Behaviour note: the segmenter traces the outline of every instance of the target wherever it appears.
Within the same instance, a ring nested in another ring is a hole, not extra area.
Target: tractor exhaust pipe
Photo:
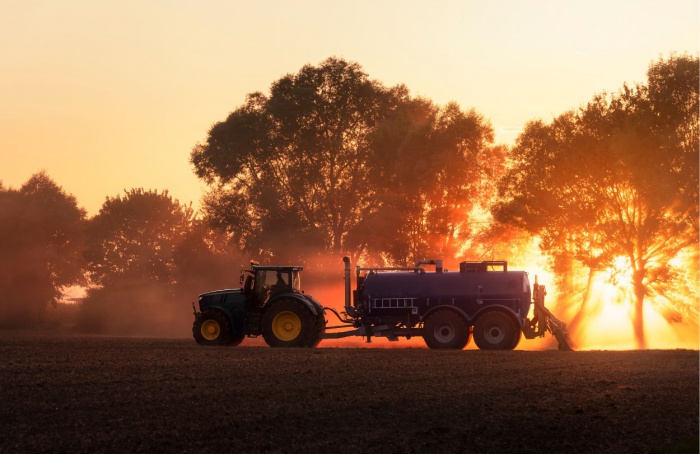
[[[353,324],[356,322],[355,315],[356,317],[356,312],[351,303],[351,273],[350,260],[347,256],[342,258],[345,265],[344,270],[344,277],[345,281],[344,290],[344,305],[345,311],[339,314],[334,308],[328,307],[323,307],[324,311],[331,311],[342,323]],[[347,337],[349,332],[337,334],[339,336],[331,336],[325,338],[334,338]],[[326,329],[338,328],[340,327],[326,327]],[[352,331],[353,335],[356,331]]]

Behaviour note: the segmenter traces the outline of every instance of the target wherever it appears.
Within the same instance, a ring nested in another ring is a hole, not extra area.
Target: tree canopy
[[[6,188],[0,184],[0,284],[0,324],[4,326],[31,326],[41,321],[45,310],[51,303],[55,304],[61,294],[62,288],[84,282],[82,270],[84,263],[82,259],[83,241],[83,224],[86,214],[77,204],[75,197],[67,193],[42,171],[30,177],[19,189]]]
[[[411,99],[406,92],[391,115],[381,122],[372,137],[372,159],[365,167],[369,177],[368,191],[374,195],[374,203],[362,214],[357,229],[350,233],[354,248],[386,257],[387,261],[396,264],[408,264],[425,257],[455,258],[463,244],[474,235],[473,212],[476,208],[487,208],[490,197],[495,194],[495,184],[502,169],[506,154],[504,148],[490,146],[493,136],[491,128],[475,110],[463,112],[455,102],[442,107],[424,99]]]
[[[484,169],[493,169],[502,164],[503,150],[486,147],[493,140],[491,127],[474,111],[464,112],[454,103],[440,108],[428,100],[412,98],[404,86],[389,89],[370,79],[357,63],[331,58],[316,66],[306,65],[296,74],[290,74],[273,83],[268,97],[260,92],[248,95],[246,103],[210,129],[206,143],[195,145],[191,157],[197,175],[213,187],[203,202],[207,218],[215,225],[225,228],[238,245],[253,254],[295,258],[313,251],[356,254],[371,253],[381,260],[402,262],[446,249],[435,245],[449,245],[465,233],[469,210],[480,198],[477,186],[485,184]]]
[[[674,57],[651,64],[646,85],[627,87],[613,95],[599,95],[579,110],[565,113],[549,124],[539,121],[529,123],[513,150],[513,166],[500,182],[501,201],[492,210],[499,221],[516,225],[542,237],[544,250],[556,256],[571,256],[595,273],[609,266],[619,256],[625,257],[630,268],[635,298],[634,328],[638,347],[645,347],[643,316],[644,300],[668,273],[669,261],[684,248],[698,245],[698,59],[687,56]]]
[[[298,74],[286,76],[274,83],[269,97],[259,93],[250,94],[246,104],[236,110],[225,121],[212,126],[206,143],[195,147],[191,156],[197,175],[216,187],[205,200],[205,210],[214,223],[225,228],[239,245],[255,253],[286,248],[317,248],[339,250],[344,236],[357,222],[355,216],[369,205],[366,174],[360,171],[369,156],[368,136],[386,107],[386,91],[368,78],[358,65],[331,58],[319,67],[305,66]]]
[[[86,257],[90,287],[82,309],[79,330],[125,333],[130,334],[170,334],[175,326],[190,315],[186,309],[187,300],[207,289],[231,287],[236,280],[240,257],[217,232],[210,229],[201,221],[196,219],[191,206],[182,204],[166,191],[132,189],[121,195],[107,198],[98,214],[88,221]]]
[[[107,286],[115,282],[122,283],[126,280],[146,280],[164,283],[173,283],[174,256],[177,247],[188,231],[193,218],[193,211],[191,207],[182,205],[165,191],[161,192],[133,189],[128,191],[122,196],[108,197],[97,215],[89,221],[88,234],[89,242],[86,254],[91,282],[101,286]]]

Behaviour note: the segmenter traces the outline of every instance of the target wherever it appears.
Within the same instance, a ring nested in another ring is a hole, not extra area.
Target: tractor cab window
[[[297,272],[296,270],[291,272],[292,280],[292,289],[294,292],[301,293],[300,275],[298,271]]]
[[[257,270],[255,280],[255,293],[261,293],[267,286],[269,289],[269,285],[267,281],[268,271],[264,270]]]
[[[289,292],[291,288],[290,285],[290,273],[282,271],[273,271],[275,272],[268,271],[268,275],[267,280],[269,282],[270,288],[273,293]]]
[[[258,296],[258,301],[263,302],[276,294],[283,293],[292,292],[295,287],[295,281],[298,287],[298,276],[296,279],[292,276],[298,273],[287,270],[258,270],[256,274],[255,285],[255,292]]]

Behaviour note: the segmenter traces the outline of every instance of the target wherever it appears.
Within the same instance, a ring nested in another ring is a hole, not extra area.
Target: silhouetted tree
[[[225,228],[240,246],[256,254],[261,254],[272,249],[279,255],[286,251],[311,249],[340,250],[346,234],[358,222],[358,214],[370,203],[366,175],[363,171],[369,152],[368,136],[381,116],[385,104],[386,90],[369,79],[357,64],[334,58],[330,58],[317,67],[306,65],[296,74],[283,77],[272,85],[269,98],[260,93],[249,95],[246,104],[235,111],[225,121],[212,126],[206,143],[197,145],[192,152],[192,161],[198,176],[214,187],[204,202],[205,211],[214,224]]]
[[[17,190],[0,186],[0,265],[0,327],[28,327],[42,321],[44,312],[49,304],[55,304],[61,293],[63,287],[80,284],[84,281],[82,270],[83,224],[85,220],[85,211],[78,207],[75,197],[68,194],[45,173],[41,172],[34,175]]]
[[[369,79],[358,64],[331,57],[316,67],[307,65],[296,74],[286,76],[272,84],[269,97],[259,93],[249,94],[246,104],[212,127],[206,143],[197,145],[191,156],[197,175],[213,187],[203,202],[207,217],[214,225],[225,228],[240,247],[259,257],[269,254],[288,260],[316,251],[358,254],[367,251],[389,261],[403,262],[428,254],[453,253],[458,249],[457,242],[468,233],[467,213],[481,198],[485,169],[495,170],[503,159],[503,149],[493,147],[487,154],[486,144],[492,141],[492,130],[475,111],[462,112],[455,103],[441,108],[426,100],[411,98],[403,85],[388,89]]]
[[[187,314],[187,308],[177,295],[175,286],[176,264],[175,259],[178,248],[187,235],[193,218],[193,210],[174,199],[165,191],[161,192],[133,189],[115,197],[108,197],[97,215],[89,220],[86,256],[88,261],[87,268],[91,284],[84,302],[78,324],[80,330],[94,332],[108,332],[122,334],[165,334],[165,327],[175,325],[174,321]],[[175,310],[180,303],[183,308]]]
[[[82,310],[78,328],[85,331],[148,335],[181,335],[188,332],[191,314],[189,304],[199,293],[217,288],[237,287],[241,260],[234,248],[228,246],[223,233],[213,231],[200,220],[196,219],[191,206],[182,204],[165,192],[132,189],[119,196],[107,198],[98,214],[90,220],[88,229],[87,268],[91,282]]]
[[[634,292],[634,331],[638,347],[645,348],[643,310],[645,297],[670,278],[668,262],[682,250],[697,244],[698,228],[698,59],[687,56],[675,57],[655,63],[649,69],[649,84],[632,87],[625,86],[614,96],[601,95],[577,111],[561,115],[549,125],[539,122],[530,123],[513,149],[514,165],[501,181],[500,193],[503,199],[493,210],[496,218],[542,235],[544,249],[559,256],[571,255],[591,270],[591,275],[607,267],[616,256],[626,256],[632,271],[632,285]]]
[[[584,161],[592,156],[586,154],[600,139],[597,131],[585,131],[585,121],[579,118],[583,113],[565,112],[548,125],[541,121],[530,122],[518,138],[511,156],[511,169],[500,182],[500,194],[503,200],[492,208],[497,221],[515,226],[541,238],[541,247],[550,256],[560,292],[559,304],[571,304],[574,300],[573,295],[586,290],[578,287],[573,277],[576,272],[574,268],[576,261],[589,269],[588,282],[592,283],[598,274],[614,257],[612,246],[596,226],[598,203],[596,190],[589,187],[590,182],[598,177],[592,174],[589,179],[582,176],[587,172],[596,172],[605,168],[604,164],[589,166]],[[581,307],[582,311],[588,304],[591,294],[585,291]],[[570,329],[575,330],[578,320],[576,316],[570,323]],[[600,97],[588,106],[592,110],[600,101]],[[595,117],[589,113],[586,118]]]
[[[196,295],[205,291],[221,288],[229,288],[238,287],[241,268],[247,261],[236,247],[230,244],[225,232],[213,229],[202,220],[196,218],[174,249],[173,259],[175,266],[173,275],[178,293],[184,295]]]
[[[375,203],[363,215],[356,229],[351,232],[351,239],[365,250],[385,257],[389,262],[407,264],[423,258],[437,257],[454,258],[462,245],[474,234],[472,213],[477,206],[486,209],[491,198],[496,193],[495,184],[503,167],[506,149],[487,145],[493,140],[492,128],[473,110],[464,113],[455,102],[441,108],[426,99],[412,99],[406,91],[399,99],[391,113],[379,125],[373,136],[370,159],[366,166],[369,177],[369,189],[375,196]]]
[[[174,283],[173,271],[175,267],[174,257],[178,245],[186,236],[194,215],[192,208],[181,204],[170,196],[167,191],[159,192],[140,189],[127,190],[123,196],[108,197],[97,215],[89,221],[88,236],[89,242],[86,254],[89,274],[92,283],[101,286],[107,286],[115,282],[122,283],[129,280],[168,283]]]

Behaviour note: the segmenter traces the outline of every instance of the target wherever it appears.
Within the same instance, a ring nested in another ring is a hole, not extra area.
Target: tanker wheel
[[[232,343],[231,328],[228,318],[222,313],[218,311],[207,311],[198,316],[193,325],[193,336],[197,343],[201,345],[229,345]]]
[[[272,347],[314,347],[320,341],[323,331],[318,330],[317,319],[303,303],[293,300],[282,300],[272,304],[263,314],[261,330],[265,342]],[[325,319],[323,327],[325,331]]]
[[[509,348],[507,349],[511,350],[515,349],[519,343],[522,337],[522,333],[521,330],[516,328],[516,334],[513,338],[512,346]]]
[[[496,311],[492,311],[484,314],[477,319],[474,325],[473,333],[475,342],[478,347],[483,350],[511,350],[515,348],[519,342],[521,335],[520,331],[510,316],[504,313]]]
[[[449,310],[442,310],[434,313],[425,321],[423,329],[423,337],[428,347],[432,349],[462,349],[469,343],[470,337],[469,327],[463,318],[458,314]]]

